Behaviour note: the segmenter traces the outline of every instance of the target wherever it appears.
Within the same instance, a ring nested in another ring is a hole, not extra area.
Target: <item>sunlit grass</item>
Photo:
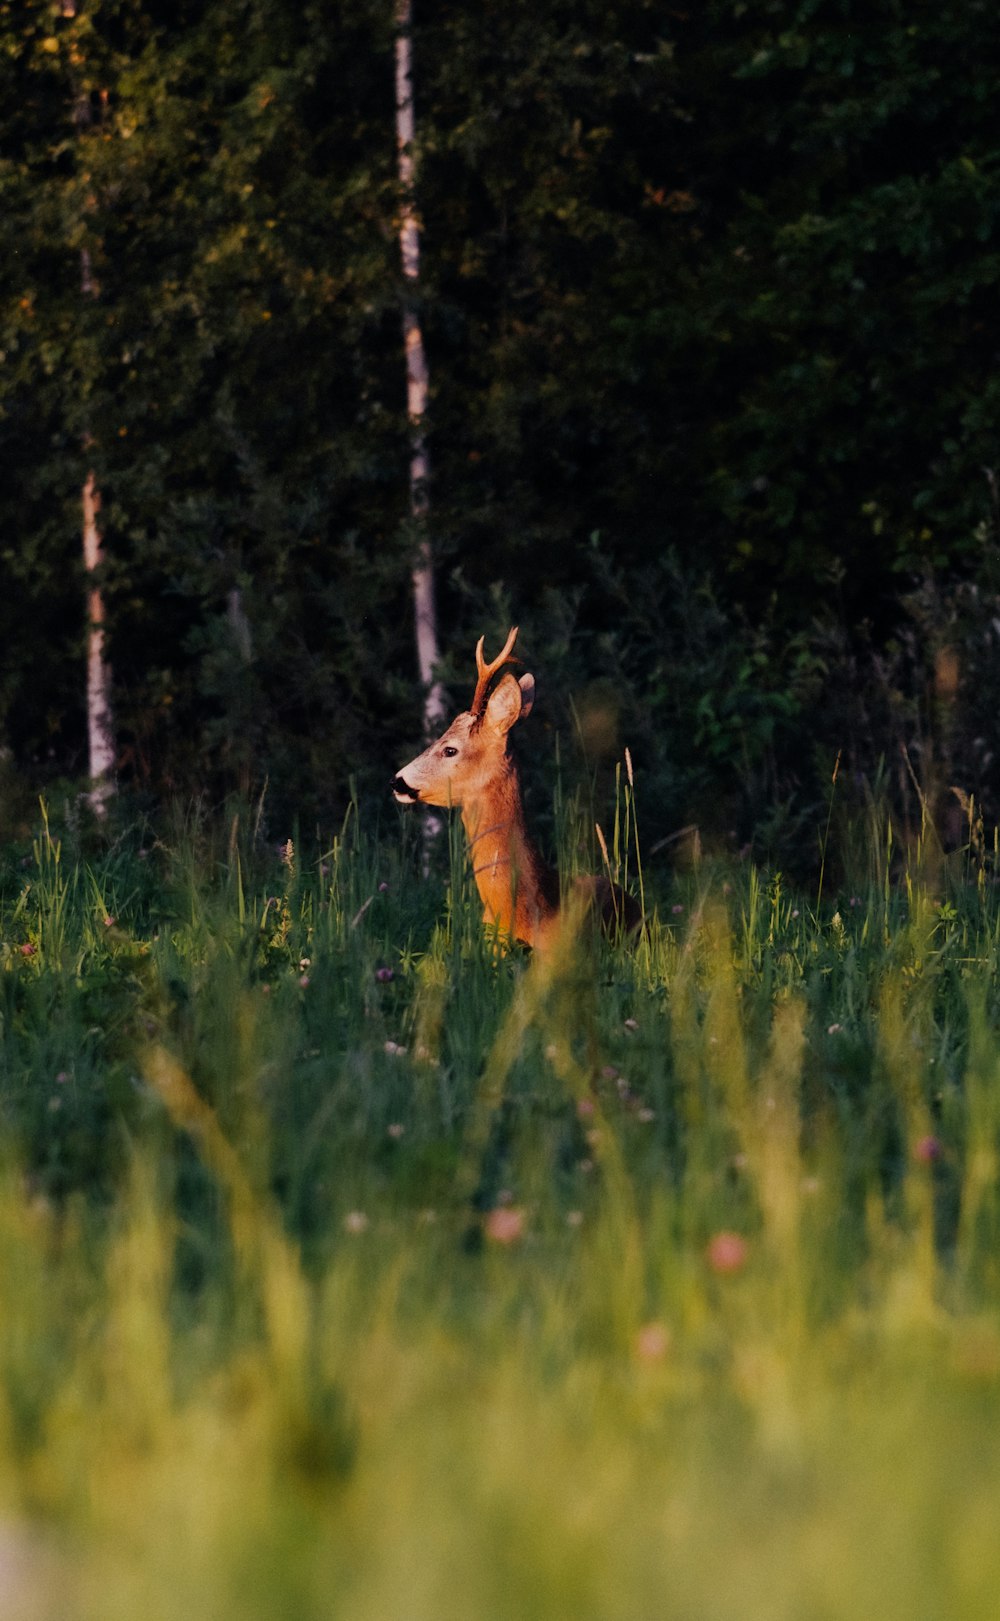
[[[0,1585],[5,1617],[111,1621],[119,1617],[628,1618],[992,1617],[1000,1572],[1000,1200],[1000,1045],[995,1024],[999,903],[986,876],[918,850],[908,868],[879,849],[857,879],[817,903],[771,874],[705,862],[681,877],[637,856],[632,782],[625,781],[608,859],[644,885],[648,926],[633,943],[610,947],[580,934],[546,962],[497,952],[483,937],[455,843],[447,883],[426,882],[405,833],[373,841],[349,823],[329,849],[256,851],[239,826],[119,843],[88,864],[42,823],[34,849],[9,863],[3,896],[0,1220]],[[567,865],[586,859],[586,828],[563,821]]]

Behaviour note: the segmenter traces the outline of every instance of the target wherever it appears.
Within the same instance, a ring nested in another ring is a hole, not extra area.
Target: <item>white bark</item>
[[[111,699],[111,669],[105,658],[105,612],[103,594],[96,575],[103,558],[101,533],[98,520],[101,500],[94,473],[89,471],[81,493],[83,558],[87,578],[87,671],[86,700],[88,735],[88,761],[91,786],[87,797],[95,816],[102,821],[106,817],[108,801],[114,792],[114,772],[116,757]],[[85,245],[80,254],[81,296],[87,300],[97,295],[89,250]],[[90,122],[89,100],[81,93],[76,106],[77,130],[83,130]],[[61,0],[61,15],[68,20],[77,16],[77,0]],[[90,436],[84,435],[85,446]]]
[[[428,391],[428,368],[416,300],[420,271],[419,227],[414,198],[414,114],[412,88],[412,0],[396,0],[396,129],[401,202],[399,232],[403,274],[406,290],[403,321],[407,374],[407,402],[410,430],[410,511],[421,537],[412,576],[418,668],[424,691],[424,728],[429,737],[437,732],[446,717],[445,692],[433,675],[439,659],[432,555],[427,531],[429,467],[424,428]]]
[[[87,701],[90,790],[89,801],[96,816],[103,819],[107,811],[107,802],[114,789],[115,752],[111,703],[111,671],[104,655],[104,627],[105,613],[102,591],[94,576],[102,560],[101,535],[98,520],[100,497],[93,472],[89,472],[82,491],[84,565],[88,576]]]

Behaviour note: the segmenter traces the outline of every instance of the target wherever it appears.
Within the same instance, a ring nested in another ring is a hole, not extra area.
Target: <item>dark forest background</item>
[[[920,7],[880,0],[711,0],[688,7],[632,0],[499,0],[484,6],[417,0],[414,47],[423,274],[420,309],[431,367],[431,520],[445,677],[457,706],[468,702],[477,636],[492,650],[515,621],[540,697],[520,754],[548,777],[556,750],[599,789],[626,742],[636,761],[649,840],[695,821],[705,837],[791,858],[815,847],[837,754],[847,804],[887,795],[901,817],[916,815],[915,782],[943,814],[957,786],[1000,816],[999,286],[1000,274],[1000,10],[975,0]],[[417,539],[409,519],[390,1],[89,0],[77,8],[22,0],[0,6],[0,437],[1,721],[8,798],[86,773],[80,486],[92,467],[102,492],[120,783],[139,800],[266,791],[272,824],[339,817],[354,782],[373,804],[420,737],[409,579]],[[81,296],[81,250],[91,263],[95,296]]]

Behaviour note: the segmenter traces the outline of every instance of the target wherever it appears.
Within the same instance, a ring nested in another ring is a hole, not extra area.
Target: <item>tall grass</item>
[[[992,1618],[1000,1570],[1000,1200],[1000,1068],[996,992],[1000,905],[985,865],[923,848],[901,863],[873,825],[856,888],[809,903],[774,874],[704,862],[682,877],[638,859],[634,784],[626,780],[608,862],[644,886],[648,926],[632,946],[579,935],[546,962],[498,952],[483,933],[457,841],[440,880],[426,882],[413,826],[371,839],[352,816],[329,848],[261,851],[244,822],[129,835],[88,863],[42,822],[35,847],[7,860],[2,901],[0,1251],[0,1587],[4,1616],[82,1621],[135,1617],[555,1618]],[[587,834],[569,806],[559,836],[572,864]]]

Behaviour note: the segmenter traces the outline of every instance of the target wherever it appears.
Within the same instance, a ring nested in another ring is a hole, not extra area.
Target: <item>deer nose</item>
[[[397,775],[392,779],[391,790],[397,799],[408,799],[414,802],[418,800],[418,793],[405,780],[401,775]]]

